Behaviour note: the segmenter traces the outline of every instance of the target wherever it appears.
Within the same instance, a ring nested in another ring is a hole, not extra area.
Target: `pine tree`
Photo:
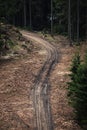
[[[71,71],[71,74],[69,75],[71,80],[68,84],[69,88],[68,86],[68,96],[70,97],[70,101],[73,106],[73,100],[75,97],[74,98],[76,86],[76,79],[78,67],[79,67],[81,63],[80,59],[80,55],[79,54],[75,54],[74,58],[73,59],[70,71]]]
[[[73,63],[71,69],[71,74],[70,76],[71,80],[68,84],[68,94],[71,105],[73,106],[75,110],[76,116],[78,120],[81,125],[86,125],[87,123],[87,53],[84,60],[84,63],[81,63],[79,55],[78,55],[74,58]]]

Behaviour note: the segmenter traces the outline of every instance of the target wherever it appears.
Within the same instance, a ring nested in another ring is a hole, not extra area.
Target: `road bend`
[[[53,124],[52,120],[51,109],[49,95],[50,84],[49,80],[50,74],[53,69],[58,62],[58,53],[56,47],[45,40],[41,38],[37,35],[33,33],[25,32],[27,31],[22,31],[23,36],[27,38],[27,39],[31,39],[31,41],[36,41],[34,42],[40,43],[41,46],[43,46],[47,53],[46,59],[40,71],[39,71],[37,76],[34,82],[33,91],[33,100],[35,112],[35,117],[34,122],[35,130],[53,130]]]

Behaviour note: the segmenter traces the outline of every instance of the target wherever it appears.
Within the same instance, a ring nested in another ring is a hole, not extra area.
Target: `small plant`
[[[5,54],[6,52],[7,51],[14,46],[14,43],[7,37],[3,34],[1,35],[0,36],[0,52],[1,54]]]
[[[14,43],[10,40],[8,40],[7,43],[9,47],[13,47],[14,45]]]

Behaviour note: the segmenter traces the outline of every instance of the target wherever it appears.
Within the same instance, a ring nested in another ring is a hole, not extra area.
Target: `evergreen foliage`
[[[87,123],[87,52],[84,59],[84,61],[85,62],[81,63],[79,54],[75,56],[72,62],[71,71],[71,72],[70,76],[71,80],[68,84],[68,95],[70,103],[74,108],[75,110],[76,116],[78,120],[81,125],[86,125]]]

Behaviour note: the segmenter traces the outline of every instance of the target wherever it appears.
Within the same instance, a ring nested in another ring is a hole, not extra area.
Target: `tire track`
[[[51,109],[49,95],[50,84],[49,80],[50,74],[53,69],[58,62],[58,53],[56,47],[48,42],[39,37],[32,33],[27,33],[29,32],[22,31],[22,33],[26,38],[31,39],[31,40],[41,44],[45,49],[47,51],[47,55],[46,60],[43,66],[39,72],[34,82],[33,91],[33,100],[35,111],[35,118],[34,120],[35,130],[53,130],[53,125],[52,120]]]

